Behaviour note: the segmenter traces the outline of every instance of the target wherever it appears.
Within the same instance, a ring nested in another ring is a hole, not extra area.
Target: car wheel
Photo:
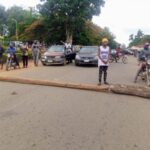
[[[46,64],[44,63],[41,64],[44,66],[46,66]]]
[[[63,65],[65,66],[67,64],[67,60],[65,58],[64,61]]]
[[[79,65],[75,60],[75,66],[79,66]]]

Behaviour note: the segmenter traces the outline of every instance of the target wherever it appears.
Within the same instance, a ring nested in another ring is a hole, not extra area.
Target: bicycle
[[[122,53],[121,52],[118,56],[115,54],[111,54],[110,57],[110,63],[116,62],[116,63],[120,61],[121,59],[122,63],[127,64],[128,63],[128,59],[127,55],[126,55]]]

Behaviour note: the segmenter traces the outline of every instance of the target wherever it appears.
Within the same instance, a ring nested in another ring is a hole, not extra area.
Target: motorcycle
[[[11,68],[17,69],[16,68],[17,64],[16,63],[14,60],[14,55],[9,53],[7,55],[6,68],[7,71],[11,70]]]
[[[128,63],[128,59],[126,55],[122,53],[119,53],[118,57],[117,54],[111,53],[110,56],[110,63],[114,62],[118,62],[120,60],[123,62],[121,63],[127,64]]]
[[[142,69],[139,75],[140,77],[141,75],[142,80],[143,80],[147,81],[147,84],[150,88],[150,56],[149,58],[145,59],[146,60],[142,62]]]
[[[150,58],[148,58],[146,62],[146,72],[147,80],[147,84],[150,88]]]

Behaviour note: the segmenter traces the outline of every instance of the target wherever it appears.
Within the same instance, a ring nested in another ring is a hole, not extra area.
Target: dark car
[[[64,46],[62,45],[55,45],[50,47],[49,47],[47,51],[41,56],[41,61],[43,65],[48,65],[57,64],[64,65],[75,57],[74,54],[75,53],[67,53]]]
[[[77,54],[75,60],[75,64],[76,66],[81,65],[93,65],[97,66],[98,64],[98,46],[84,46],[84,48],[83,46]]]

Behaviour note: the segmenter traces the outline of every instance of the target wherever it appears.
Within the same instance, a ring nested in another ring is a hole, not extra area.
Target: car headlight
[[[43,54],[42,59],[47,59],[47,57],[48,56],[44,55]]]
[[[77,54],[75,59],[80,59],[80,56],[78,55]]]

